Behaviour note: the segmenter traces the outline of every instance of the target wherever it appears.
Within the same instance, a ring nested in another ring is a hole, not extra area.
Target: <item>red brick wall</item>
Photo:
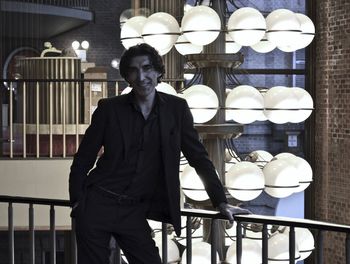
[[[316,219],[350,225],[350,2],[346,0],[323,0],[315,1],[316,5],[316,49],[315,76],[316,80],[315,95],[315,118],[316,122],[315,139],[314,197]],[[327,234],[325,241],[325,263],[337,264],[345,263],[344,236]]]

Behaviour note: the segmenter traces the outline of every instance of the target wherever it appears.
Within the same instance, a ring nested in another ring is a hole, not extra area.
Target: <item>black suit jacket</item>
[[[199,140],[198,134],[193,125],[193,118],[186,101],[178,97],[159,92],[159,122],[161,138],[161,147],[164,169],[163,174],[165,185],[157,188],[148,213],[150,219],[156,220],[173,224],[175,231],[179,236],[181,227],[180,208],[180,196],[179,169],[180,151],[182,151],[191,166],[195,168],[203,183],[212,202],[215,207],[222,202],[226,202],[226,197],[221,183],[204,147]],[[127,94],[100,100],[98,106],[93,115],[91,123],[84,136],[72,163],[69,181],[69,189],[71,204],[75,203],[84,197],[84,192],[88,186],[100,182],[103,178],[112,176],[123,159],[127,158],[127,152],[130,141],[131,129],[128,114],[130,105],[128,97],[132,94]],[[103,155],[98,159],[95,168],[91,170],[95,163],[98,152],[103,145]]]

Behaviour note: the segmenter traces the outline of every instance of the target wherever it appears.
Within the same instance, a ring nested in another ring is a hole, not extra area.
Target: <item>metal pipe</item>
[[[56,264],[56,240],[55,223],[55,210],[54,205],[51,205],[50,208],[50,264]]]
[[[23,137],[22,135],[23,147],[23,158],[26,158],[26,82],[24,82],[23,85],[23,114],[23,124],[22,129]]]
[[[162,262],[163,264],[167,264],[168,262],[168,254],[167,256],[168,251],[167,234],[167,225],[166,223],[162,223]]]
[[[62,100],[62,136],[62,146],[63,152],[62,154],[64,159],[66,156],[66,82],[63,83]]]
[[[263,224],[262,235],[262,264],[268,264],[268,233],[267,224]]]
[[[291,264],[295,264],[295,230],[294,226],[290,226],[289,231],[289,263]]]
[[[211,262],[212,264],[216,264],[217,262],[217,254],[218,240],[217,234],[218,230],[218,220],[214,219],[212,219],[211,222]]]
[[[8,205],[8,230],[9,248],[9,262],[10,264],[14,264],[14,234],[13,215],[13,206],[12,202],[9,202]]]
[[[40,156],[40,145],[39,143],[40,138],[39,136],[40,132],[39,128],[40,130],[39,122],[40,124],[39,115],[40,104],[39,97],[39,82],[37,82],[36,85],[36,157],[39,158]]]
[[[191,227],[192,225],[191,216],[187,216],[186,223],[186,258],[186,262],[187,264],[191,264],[192,262],[192,236]]]
[[[115,83],[115,95],[118,96],[119,92],[119,84],[117,80]]]
[[[75,86],[75,112],[76,132],[76,151],[78,150],[79,142],[79,83],[75,83],[74,88]]]
[[[242,252],[242,223],[239,221],[237,221],[236,234],[236,252],[237,264],[241,264]]]
[[[89,116],[89,124],[91,123],[92,111],[92,85],[91,87],[92,83],[93,82],[89,82],[89,87],[88,85],[89,89],[89,108],[87,112],[87,113]]]
[[[318,231],[317,240],[317,264],[323,264],[323,239],[324,235],[322,230],[320,230]]]
[[[350,264],[350,233],[347,233],[346,236],[346,264]]]
[[[10,147],[10,158],[13,158],[13,84],[11,81],[10,85],[9,102],[9,129],[10,143],[9,141]]]
[[[34,208],[32,202],[29,206],[29,236],[30,254],[30,262],[31,264],[35,264],[35,240],[34,223]]]
[[[51,81],[49,84],[49,157],[52,158],[53,156],[53,119],[53,84]]]

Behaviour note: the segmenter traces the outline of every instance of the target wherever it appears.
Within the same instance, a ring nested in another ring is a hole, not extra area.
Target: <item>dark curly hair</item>
[[[131,47],[125,51],[122,55],[119,66],[119,70],[121,75],[124,79],[127,79],[127,77],[129,69],[129,64],[131,60],[131,58],[138,56],[144,56],[144,55],[148,56],[154,69],[160,73],[160,75],[157,80],[159,84],[165,72],[165,68],[161,57],[157,51],[156,49],[149,45],[144,43],[143,43]]]

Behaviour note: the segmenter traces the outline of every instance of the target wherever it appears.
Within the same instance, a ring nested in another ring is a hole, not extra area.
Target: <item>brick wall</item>
[[[350,125],[350,26],[350,2],[346,0],[323,0],[321,1],[314,1],[316,5],[316,59],[315,63],[316,69],[315,76],[316,80],[315,95],[316,108],[315,115],[316,124],[315,135],[315,171],[314,189],[315,215],[317,219],[339,223],[350,224]],[[344,237],[340,235],[328,235],[325,242],[325,262],[334,264],[345,263],[344,251],[343,247]]]

